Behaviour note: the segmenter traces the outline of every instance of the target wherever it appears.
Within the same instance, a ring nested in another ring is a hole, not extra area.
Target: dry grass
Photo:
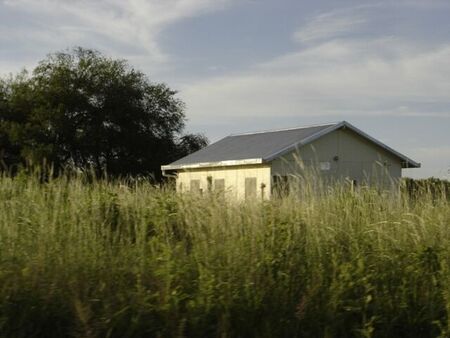
[[[14,179],[6,176],[0,179],[0,336],[9,337],[365,337],[449,337],[450,295],[450,205],[445,195],[421,193],[420,199],[365,189],[352,193],[342,185],[327,189],[320,196],[309,191],[300,199],[292,196],[268,202],[227,203],[215,196],[182,196],[142,183],[96,181],[88,184],[81,178],[59,178],[43,184],[33,177],[21,176]]]

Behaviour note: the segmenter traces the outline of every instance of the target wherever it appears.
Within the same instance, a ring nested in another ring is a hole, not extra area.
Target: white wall
[[[189,169],[178,171],[177,186],[177,191],[184,192],[190,191],[190,184],[191,180],[200,180],[200,188],[204,193],[208,191],[208,177],[211,177],[212,183],[216,179],[224,179],[225,183],[225,193],[228,198],[245,199],[245,178],[256,178],[257,197],[261,198],[264,194],[264,198],[270,198],[271,186],[271,169],[270,165],[252,165],[250,166],[234,166],[217,168]],[[265,184],[265,188],[262,188],[261,184]],[[214,190],[214,183],[211,189]]]

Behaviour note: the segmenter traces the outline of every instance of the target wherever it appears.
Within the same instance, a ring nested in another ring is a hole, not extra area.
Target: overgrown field
[[[345,337],[449,337],[450,330],[450,203],[436,188],[431,195],[425,186],[413,196],[385,193],[362,189],[356,193],[337,186],[319,195],[305,193],[301,199],[289,197],[268,202],[226,202],[219,196],[180,196],[170,191],[153,187],[148,183],[104,182],[84,183],[83,178],[60,178],[43,184],[33,177],[19,176],[14,179],[7,177],[0,178],[0,337]]]

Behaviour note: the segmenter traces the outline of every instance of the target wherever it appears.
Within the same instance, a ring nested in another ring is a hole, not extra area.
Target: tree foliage
[[[183,134],[185,123],[184,104],[176,97],[176,93],[164,84],[153,83],[141,72],[133,68],[125,61],[107,58],[95,50],[77,48],[71,51],[52,54],[40,62],[31,74],[25,72],[0,81],[0,165],[4,168],[14,168],[26,164],[51,164],[55,169],[72,168],[81,170],[92,169],[97,173],[107,173],[114,176],[151,174],[160,178],[160,166],[207,145],[207,139],[201,135]]]

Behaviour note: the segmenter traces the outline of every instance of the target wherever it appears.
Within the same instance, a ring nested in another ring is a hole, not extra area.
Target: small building
[[[283,186],[289,186],[289,178],[301,175],[307,171],[315,173],[326,181],[346,180],[353,185],[375,185],[384,189],[396,184],[401,177],[402,168],[419,168],[421,164],[414,161],[365,133],[344,120],[343,122],[305,127],[230,135],[198,151],[167,165],[162,166],[163,175],[176,178],[177,191],[204,193],[210,191],[226,191],[228,195],[238,199],[254,197],[268,198]]]

